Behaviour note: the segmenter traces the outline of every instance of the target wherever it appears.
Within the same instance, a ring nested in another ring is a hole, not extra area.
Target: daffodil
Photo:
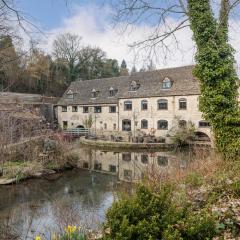
[[[36,236],[35,240],[41,240],[41,237],[40,236]]]
[[[75,232],[76,232],[77,228],[76,226],[67,225],[69,226],[66,228],[65,227],[65,231],[67,234],[71,234]]]

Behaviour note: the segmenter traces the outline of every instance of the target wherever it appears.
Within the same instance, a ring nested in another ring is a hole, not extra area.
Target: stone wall
[[[89,106],[89,113],[83,113],[83,106],[77,106],[77,112],[72,112],[72,106],[67,106],[67,112],[62,112],[62,107],[58,106],[57,110],[58,114],[58,119],[60,127],[63,127],[63,121],[68,122],[68,128],[73,128],[81,125],[85,127],[84,121],[91,115],[93,120],[92,130],[100,134],[105,135],[117,134],[119,129],[120,133],[123,128],[122,124],[124,120],[131,120],[131,132],[132,136],[137,135],[137,132],[141,131],[149,134],[154,132],[156,136],[160,136],[165,137],[169,135],[169,131],[175,126],[177,125],[179,120],[191,121],[196,126],[196,131],[204,133],[209,137],[212,138],[211,130],[210,127],[203,127],[199,126],[199,122],[203,120],[202,114],[199,110],[198,103],[199,95],[191,95],[187,96],[179,96],[161,97],[141,98],[119,99],[118,107],[116,104],[116,113],[109,113],[109,107],[115,104],[110,105],[104,104],[95,106],[102,106],[102,113],[94,113],[94,106]],[[168,101],[168,110],[158,110],[158,99],[163,99]],[[164,130],[158,129],[157,124],[159,120],[166,120],[168,123],[168,128]],[[179,107],[179,100],[183,98],[187,99],[187,106],[186,110],[181,110]],[[124,108],[124,101],[132,101],[132,110],[127,112]],[[148,110],[142,110],[141,105],[141,100],[147,100],[148,104]],[[147,120],[148,124],[147,129],[141,129],[141,120]],[[124,131],[124,137],[126,138],[129,134]]]

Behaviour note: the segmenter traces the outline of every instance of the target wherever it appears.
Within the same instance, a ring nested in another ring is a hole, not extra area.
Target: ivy
[[[199,79],[201,92],[200,103],[200,109],[203,113],[204,118],[211,124],[215,138],[216,146],[226,159],[235,159],[240,157],[240,110],[238,102],[238,86],[239,82],[236,71],[234,67],[235,62],[234,57],[234,50],[228,42],[228,24],[229,0],[222,0],[222,3],[219,20],[215,18],[211,8],[210,0],[203,0],[199,1],[193,0],[188,0],[190,25],[193,32],[193,37],[197,45],[196,66],[193,73]]]

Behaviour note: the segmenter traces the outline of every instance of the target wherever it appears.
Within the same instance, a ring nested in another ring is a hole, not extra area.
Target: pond
[[[116,193],[123,182],[127,182],[127,187],[131,188],[128,182],[136,182],[141,180],[149,169],[154,169],[154,171],[163,175],[167,173],[172,169],[185,170],[190,162],[197,156],[191,151],[177,153],[171,152],[156,152],[148,150],[144,152],[114,151],[83,147],[81,146],[73,152],[78,155],[79,159],[78,165],[79,169],[68,171],[60,175],[55,180],[45,179],[32,179],[17,185],[4,186],[0,186],[0,229],[5,228],[9,225],[13,227],[13,231],[23,239],[29,239],[39,233],[45,233],[47,238],[51,232],[63,230],[68,224],[81,225],[87,228],[98,229],[104,221],[106,211],[111,205],[116,197]]]

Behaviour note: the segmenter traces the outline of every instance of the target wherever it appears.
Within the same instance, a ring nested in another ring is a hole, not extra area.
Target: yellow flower
[[[76,232],[77,228],[76,226],[67,225],[69,226],[66,228],[65,227],[65,231],[67,234],[71,234],[75,232]]]
[[[40,236],[36,236],[35,240],[41,240],[41,237]]]

